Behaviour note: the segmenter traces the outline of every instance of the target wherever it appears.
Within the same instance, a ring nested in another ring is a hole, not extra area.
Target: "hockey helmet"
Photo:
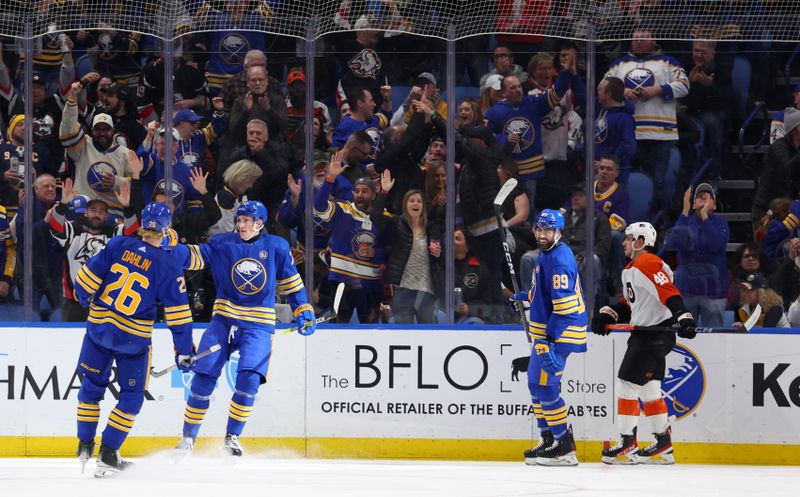
[[[171,214],[169,209],[166,205],[161,203],[151,202],[143,209],[141,219],[143,229],[164,233],[169,228],[171,221]]]
[[[625,236],[631,236],[635,241],[641,236],[644,240],[644,246],[649,247],[654,247],[657,239],[657,233],[654,227],[649,222],[637,222],[628,226],[625,230]]]
[[[543,229],[563,230],[565,224],[563,214],[558,210],[548,209],[544,209],[538,215],[535,222],[535,227]]]
[[[250,216],[253,218],[254,222],[261,219],[263,224],[266,225],[268,217],[267,210],[263,203],[259,201],[248,201],[243,203],[237,208],[236,217],[243,216]]]

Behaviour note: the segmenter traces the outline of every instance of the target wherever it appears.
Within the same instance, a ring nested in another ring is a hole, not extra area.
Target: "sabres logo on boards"
[[[98,192],[108,192],[112,190],[103,183],[103,175],[108,174],[116,177],[117,173],[113,166],[107,162],[102,161],[92,164],[92,165],[87,172],[87,182],[92,189]]]
[[[261,262],[252,258],[243,258],[236,262],[233,266],[231,273],[232,282],[235,288],[241,293],[247,295],[253,295],[259,292],[266,285],[267,273],[265,268]]]
[[[513,153],[518,153],[530,147],[534,143],[535,137],[535,132],[534,127],[530,120],[522,117],[515,117],[506,123],[503,130],[503,134],[507,136],[511,134],[518,134],[520,137],[520,142],[514,145]]]
[[[687,417],[696,409],[701,402],[705,392],[706,378],[704,369],[696,354],[686,347],[677,343],[673,348],[671,353],[666,358],[666,373],[662,385],[662,392],[667,404],[670,417],[674,415],[677,420]]]

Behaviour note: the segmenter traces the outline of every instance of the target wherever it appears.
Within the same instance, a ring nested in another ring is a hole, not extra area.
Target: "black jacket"
[[[800,190],[800,154],[797,149],[792,146],[789,134],[771,144],[765,155],[758,187],[755,194],[752,216],[754,225],[760,220],[769,208],[770,203],[774,198],[782,197],[797,198]]]
[[[403,216],[386,216],[384,212],[388,196],[384,191],[377,195],[372,207],[370,218],[372,222],[388,235],[388,258],[386,268],[384,272],[384,282],[394,285],[399,285],[411,252],[413,241],[413,231]],[[433,223],[427,223],[427,242],[441,239],[441,234]],[[429,255],[432,285],[434,284],[435,258]]]
[[[494,137],[487,134],[484,140],[488,143],[486,147],[474,143],[467,138],[457,138],[456,144],[457,162],[462,164],[459,179],[459,194],[463,219],[467,226],[494,217],[494,210],[493,205],[494,199],[500,188],[499,179],[497,175],[497,165],[501,163],[504,157],[502,149]]]
[[[586,224],[586,215],[585,211],[579,213],[575,222],[573,224],[573,210],[571,209],[564,213],[565,226],[562,239],[577,256],[583,256],[585,252],[587,231]],[[611,246],[611,236],[608,218],[605,214],[595,211],[594,216],[594,252],[601,260],[605,265]]]
[[[277,207],[282,201],[287,188],[287,179],[289,172],[289,151],[285,143],[276,141],[270,139],[259,152],[253,153],[247,144],[235,149],[219,172],[221,178],[228,166],[236,161],[245,159],[250,160],[257,164],[262,171],[262,176],[257,179],[252,188],[247,194],[249,199],[260,201],[277,212]]]

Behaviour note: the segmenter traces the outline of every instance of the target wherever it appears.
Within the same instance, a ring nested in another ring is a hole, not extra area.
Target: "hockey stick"
[[[513,178],[509,178],[500,189],[493,202],[493,206],[497,225],[501,238],[502,246],[512,283],[513,290],[515,294],[519,292],[519,285],[517,281],[512,259],[510,249],[506,240],[506,231],[503,226],[502,211],[502,206],[506,199],[518,184],[517,180]],[[524,306],[521,301],[515,301],[514,305],[520,315],[526,337],[528,342],[532,343],[531,339],[528,333],[528,329]]]
[[[746,333],[752,329],[762,314],[762,309],[759,303],[753,310],[749,318],[739,327],[696,327],[692,329],[697,333],[726,333],[739,334]],[[676,326],[663,326],[641,327],[622,324],[624,325],[607,325],[606,328],[612,330],[625,330],[639,332],[677,332],[680,328]]]
[[[339,307],[345,287],[345,283],[339,283],[336,288],[333,303],[332,312],[318,318],[313,321],[314,324],[320,324],[335,319],[337,316]],[[300,331],[300,330],[297,326],[285,329],[284,334]],[[312,323],[310,322],[304,324],[303,329],[310,327]]]
[[[195,355],[191,360],[191,362],[196,362],[201,359],[207,356],[220,350],[221,346],[218,344],[214,344],[208,349]],[[174,364],[160,371],[156,371],[152,367],[150,373],[152,377],[157,378],[162,376],[178,368],[178,364]],[[190,364],[184,363],[188,366]]]

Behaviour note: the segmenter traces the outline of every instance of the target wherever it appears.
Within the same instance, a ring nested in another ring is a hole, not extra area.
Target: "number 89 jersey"
[[[548,340],[557,344],[560,350],[568,350],[574,352],[582,352],[586,350],[586,334],[588,322],[578,274],[578,267],[571,249],[563,243],[559,243],[550,250],[541,252],[534,271],[532,285],[529,295],[530,303],[530,319],[528,325],[528,332],[532,339]]]
[[[672,313],[665,304],[669,298],[680,295],[679,291],[673,282],[673,274],[671,268],[659,257],[650,253],[645,253],[628,263],[622,273],[623,295],[621,300],[631,308],[630,324],[636,326],[654,326],[672,318]]]

